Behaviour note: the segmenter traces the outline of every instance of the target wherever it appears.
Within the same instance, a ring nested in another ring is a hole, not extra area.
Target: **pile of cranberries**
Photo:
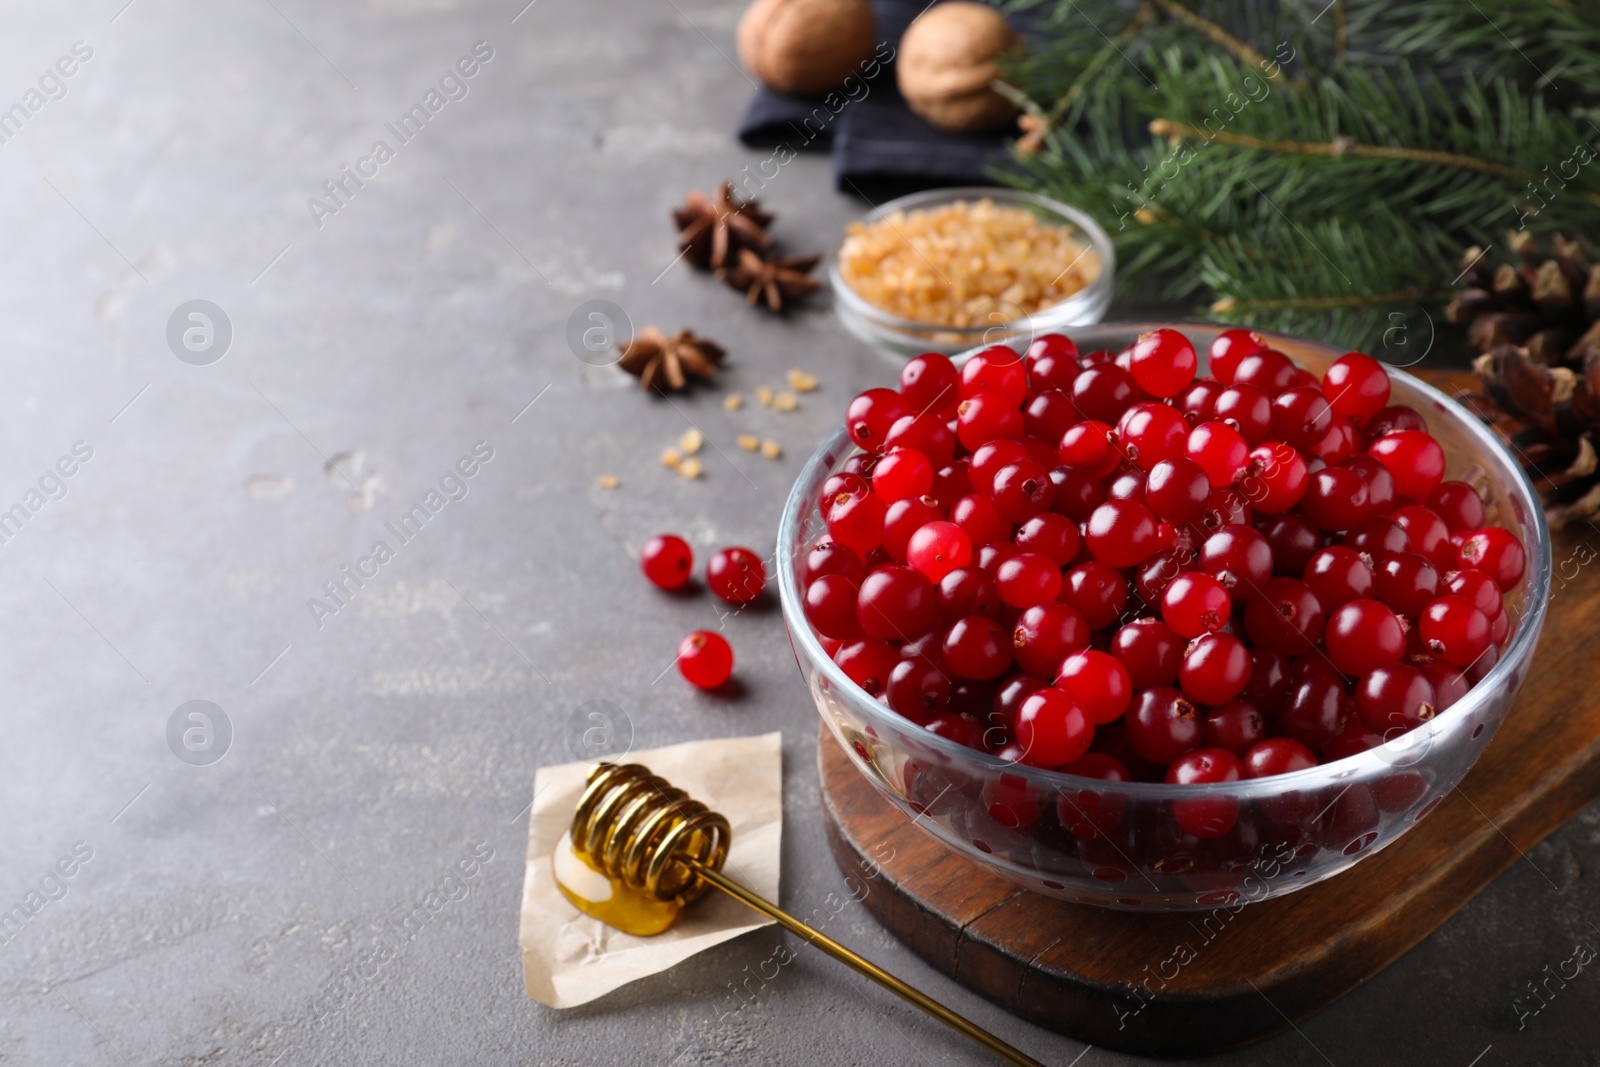
[[[1124,351],[1081,353],[1067,336],[1043,335],[1022,355],[1003,345],[979,351],[958,370],[944,355],[924,354],[905,364],[898,389],[870,388],[849,403],[846,429],[860,450],[826,481],[818,500],[828,536],[810,547],[801,567],[805,614],[838,666],[867,693],[929,731],[1009,760],[1107,781],[1224,782],[1291,772],[1358,753],[1419,725],[1455,702],[1494,665],[1511,629],[1501,598],[1524,574],[1524,546],[1506,529],[1485,525],[1485,502],[1470,484],[1445,480],[1445,453],[1415,409],[1391,404],[1385,367],[1362,353],[1345,354],[1320,381],[1250,331],[1227,330],[1211,345],[1207,378],[1188,337],[1158,328]],[[1225,834],[1233,817],[1197,800],[1177,820],[1199,838]]]
[[[765,588],[767,573],[761,558],[746,547],[727,547],[716,552],[706,564],[706,584],[716,596],[730,604],[744,606],[757,599]],[[679,643],[676,662],[682,676],[698,689],[716,689],[728,681],[733,671],[734,657],[730,644],[718,633],[702,630],[690,633]],[[693,551],[685,540],[673,533],[652,537],[641,550],[640,568],[652,584],[665,591],[679,591],[687,588],[694,569]]]

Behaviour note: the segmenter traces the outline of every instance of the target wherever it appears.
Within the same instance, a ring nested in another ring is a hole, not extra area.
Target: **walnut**
[[[914,112],[931,123],[947,130],[967,132],[1007,125],[1017,111],[1012,103],[989,86],[1001,75],[996,61],[1002,54],[1023,48],[1022,41],[997,10],[980,3],[953,1],[932,6],[911,24],[902,38],[897,59],[898,88]]]
[[[745,66],[770,88],[781,92],[805,95],[822,94],[840,85],[872,52],[875,23],[869,0],[756,0],[744,14],[737,33],[738,52]]]

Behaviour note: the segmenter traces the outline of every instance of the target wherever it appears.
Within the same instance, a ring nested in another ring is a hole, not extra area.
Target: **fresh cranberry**
[[[898,660],[891,669],[884,692],[889,706],[894,710],[911,721],[924,725],[937,716],[948,713],[952,684],[945,671],[922,657],[912,657]]]
[[[1253,385],[1274,397],[1285,390],[1294,387],[1298,381],[1297,369],[1291,359],[1282,352],[1268,348],[1244,356],[1235,366],[1232,381],[1234,385]]]
[[[1388,740],[1414,728],[1435,715],[1435,697],[1432,686],[1425,675],[1414,667],[1401,663],[1393,663],[1375,668],[1360,678],[1355,687],[1355,704],[1357,712],[1368,727]]]
[[[1026,434],[1057,442],[1065,431],[1078,421],[1080,417],[1068,394],[1060,389],[1047,389],[1029,400],[1023,411]]]
[[[1265,716],[1274,716],[1287,698],[1290,682],[1290,668],[1288,659],[1284,655],[1265,648],[1253,648],[1250,652],[1252,664],[1251,676],[1240,697],[1254,706]]]
[[[707,585],[716,596],[729,603],[740,605],[754,601],[764,590],[767,577],[761,558],[748,548],[732,547],[719,550],[707,563]]]
[[[1034,516],[1021,525],[1015,536],[1015,543],[1024,551],[1033,552],[1046,556],[1059,566],[1065,566],[1077,556],[1080,548],[1080,536],[1076,525],[1062,514],[1048,513]]]
[[[1182,415],[1170,405],[1148,401],[1132,405],[1121,416],[1117,425],[1117,433],[1127,459],[1143,470],[1148,470],[1161,461],[1184,456],[1189,427]]]
[[[1211,344],[1208,356],[1208,368],[1211,375],[1222,383],[1232,383],[1237,364],[1247,355],[1262,351],[1268,347],[1267,342],[1257,334],[1242,328],[1233,328],[1221,332]]]
[[[1227,525],[1211,535],[1201,546],[1198,557],[1199,569],[1217,579],[1234,599],[1241,602],[1261,589],[1272,576],[1273,556],[1271,546],[1265,537],[1252,527],[1241,525]]]
[[[1428,656],[1412,658],[1408,662],[1422,673],[1433,689],[1436,714],[1443,712],[1467,694],[1469,684],[1461,671],[1440,659]]]
[[[1340,467],[1327,467],[1311,475],[1307,490],[1301,502],[1301,512],[1323,531],[1348,530],[1358,526],[1368,518],[1370,510],[1369,493],[1366,481],[1356,472]]]
[[[976,567],[969,566],[956,569],[945,575],[938,585],[937,595],[940,614],[943,621],[951,623],[967,615],[979,615],[998,620],[1003,606],[992,576]]]
[[[1157,550],[1157,520],[1146,506],[1130,501],[1107,500],[1092,513],[1087,524],[1085,542],[1095,558],[1113,567],[1129,567],[1137,565]]]
[[[1271,432],[1272,398],[1264,391],[1256,386],[1235,384],[1218,392],[1212,411],[1212,419],[1234,427],[1251,447],[1265,443]]]
[[[1168,769],[1165,780],[1168,784],[1185,785],[1211,784],[1238,781],[1243,777],[1243,767],[1237,756],[1222,748],[1200,748],[1180,756]],[[1173,801],[1173,816],[1180,827],[1188,833],[1203,839],[1214,839],[1224,835],[1235,825],[1238,813],[1238,799],[1226,796],[1187,798]]]
[[[1001,468],[995,475],[992,496],[997,509],[1005,519],[1015,523],[1023,522],[1049,509],[1053,494],[1053,487],[1046,468],[1027,460]]]
[[[693,555],[690,546],[680,537],[670,534],[653,536],[645,545],[640,556],[641,569],[649,581],[663,590],[675,590],[680,588],[689,580],[693,570]]]
[[[970,464],[966,457],[953,462],[937,471],[929,495],[934,499],[941,510],[947,512],[960,497],[973,493],[970,477]]]
[[[1492,621],[1503,613],[1502,593],[1492,578],[1480,571],[1474,570],[1450,572],[1444,586],[1446,592],[1469,601]]]
[[[1316,757],[1309,748],[1297,741],[1285,737],[1268,739],[1253,746],[1243,757],[1243,764],[1245,777],[1254,779],[1303,770],[1317,765]]]
[[[1390,433],[1402,430],[1427,431],[1427,421],[1414,409],[1405,405],[1390,405],[1363,419],[1362,426],[1363,442],[1365,447],[1369,447],[1382,437]]]
[[[1181,637],[1191,639],[1222,628],[1228,620],[1231,612],[1231,601],[1227,588],[1211,575],[1197,571],[1190,571],[1179,575],[1168,584],[1161,598],[1162,619]]]
[[[1360,435],[1354,424],[1342,415],[1334,415],[1328,433],[1313,447],[1314,455],[1329,465],[1340,464],[1359,453],[1361,442]]]
[[[831,539],[846,546],[863,558],[882,543],[883,525],[886,509],[884,502],[867,488],[861,491],[840,493],[826,512],[826,523]]]
[[[1185,653],[1179,675],[1180,687],[1186,697],[1199,704],[1218,705],[1232,700],[1243,691],[1251,676],[1252,662],[1247,647],[1237,638],[1223,633],[1208,633],[1193,641]]]
[[[1272,401],[1271,426],[1277,437],[1298,449],[1311,450],[1325,437],[1333,423],[1334,410],[1320,389],[1312,387],[1295,387],[1278,394]]]
[[[1062,576],[1058,566],[1050,558],[1038,553],[1020,552],[998,565],[995,571],[995,582],[1002,602],[1017,608],[1024,608],[1055,599],[1061,590]]]
[[[1115,432],[1111,425],[1101,421],[1090,420],[1074,424],[1065,431],[1059,443],[1058,454],[1061,463],[1084,470],[1096,478],[1102,478],[1115,469],[1123,457],[1117,445]]]
[[[1312,675],[1294,685],[1284,706],[1274,720],[1280,733],[1310,748],[1318,749],[1332,741],[1343,729],[1349,713],[1348,699],[1340,682],[1325,675]]]
[[[1052,510],[1076,522],[1084,522],[1106,498],[1106,490],[1099,478],[1087,470],[1069,465],[1055,467],[1051,472],[1053,495]]]
[[[995,477],[1003,467],[1029,460],[1027,449],[1017,440],[1001,439],[985,443],[975,450],[970,458],[967,476],[974,492],[993,494]]]
[[[1027,395],[1027,376],[1022,357],[1007,345],[993,345],[980,351],[967,360],[960,370],[959,389],[961,399],[965,400],[981,394],[995,395],[1012,407],[1019,407]]]
[[[1379,560],[1375,572],[1375,592],[1374,597],[1408,619],[1417,620],[1426,607],[1439,595],[1440,583],[1438,570],[1425,558],[1414,551],[1386,556]]]
[[[1352,351],[1330,365],[1323,378],[1322,391],[1336,412],[1350,418],[1360,418],[1375,414],[1387,404],[1390,391],[1389,377],[1382,364],[1368,356]]]
[[[1378,459],[1386,466],[1395,481],[1397,494],[1419,500],[1427,496],[1442,483],[1445,469],[1445,456],[1442,448],[1436,440],[1424,430],[1397,430],[1378,439],[1368,449],[1368,453]]]
[[[1282,513],[1299,504],[1306,495],[1310,486],[1310,475],[1305,459],[1284,441],[1257,446],[1246,456],[1246,465],[1237,487],[1255,510],[1267,514]]]
[[[1408,505],[1394,510],[1388,517],[1406,531],[1410,547],[1409,551],[1427,557],[1438,569],[1447,571],[1455,568],[1457,561],[1457,548],[1449,541],[1449,529],[1442,519],[1429,509],[1420,505]]]
[[[949,520],[961,528],[973,546],[979,546],[1007,540],[1011,537],[1012,528],[988,495],[973,493],[958,499],[950,510]]]
[[[849,678],[870,695],[875,697],[884,693],[896,664],[901,663],[901,655],[894,647],[883,641],[868,639],[847,640],[835,653],[833,659]]]
[[[1226,749],[1242,757],[1265,737],[1265,720],[1260,711],[1244,699],[1234,699],[1212,709],[1204,718],[1204,742],[1206,746]]]
[[[1379,666],[1397,661],[1405,654],[1405,628],[1393,610],[1378,601],[1370,599],[1357,599],[1340,606],[1328,618],[1324,634],[1329,658],[1338,669],[1347,675],[1360,676]]]
[[[880,452],[884,450],[889,431],[896,421],[912,412],[905,398],[896,390],[884,388],[873,388],[859,394],[849,404],[846,415],[846,426],[853,441],[865,451]]]
[[[1373,516],[1346,532],[1342,539],[1342,544],[1359,552],[1364,552],[1376,559],[1384,556],[1410,551],[1410,539],[1403,527],[1386,517]]]
[[[1091,635],[1089,626],[1082,614],[1070,605],[1056,601],[1029,606],[1018,618],[1012,633],[1013,655],[1018,666],[1031,674],[1048,678],[1055,678],[1064,660],[1073,653],[1088,647]]]
[[[908,562],[909,541],[917,530],[930,523],[942,520],[942,514],[931,498],[923,497],[896,501],[888,506],[884,516],[881,549],[896,563]]]
[[[1131,375],[1126,371],[1112,364],[1103,364],[1086,367],[1073,382],[1071,395],[1075,406],[1086,419],[1113,425],[1121,414],[1138,397],[1138,389]]]
[[[941,582],[950,572],[967,566],[972,556],[972,546],[965,532],[957,525],[947,521],[937,520],[925,523],[912,534],[907,545],[906,555],[909,565],[922,572],[934,583]]]
[[[1193,381],[1198,362],[1194,347],[1186,336],[1175,330],[1162,328],[1141,335],[1133,347],[1129,357],[1130,369],[1135,382],[1144,392],[1157,397],[1174,397]]]
[[[965,399],[958,405],[956,435],[961,444],[969,450],[975,450],[987,442],[1001,438],[1018,438],[1023,432],[1023,418],[1019,409],[997,393],[979,393]]]
[[[1058,791],[1056,805],[1057,816],[1063,827],[1079,839],[1092,840],[1110,833],[1120,825],[1125,809],[1121,796],[1092,789],[1077,790],[1064,788]],[[1129,771],[1120,760],[1109,754],[1091,751],[1071,762],[1058,768],[1064,774],[1114,783],[1124,783],[1132,780]]]
[[[1195,427],[1189,434],[1186,444],[1186,456],[1204,470],[1212,487],[1229,486],[1244,469],[1248,458],[1249,448],[1244,439],[1237,430],[1222,422],[1207,422]]]
[[[949,628],[943,640],[942,649],[944,660],[951,670],[965,678],[981,681],[1000,677],[1010,665],[1012,658],[1012,643],[1004,628],[996,621],[983,616],[973,615],[960,619]]]
[[[804,600],[804,610],[808,620],[823,637],[839,640],[850,639],[862,632],[857,609],[859,593],[859,583],[847,574],[835,573],[821,576],[807,585]]]
[[[1311,558],[1322,546],[1321,535],[1316,526],[1302,515],[1286,514],[1271,517],[1259,527],[1274,554],[1274,574],[1296,578],[1303,573]]]
[[[857,586],[865,575],[865,570],[860,557],[844,546],[835,542],[824,540],[813,544],[807,553],[803,566],[803,581],[808,584],[828,574],[842,574],[849,577]]]
[[[1024,761],[1034,766],[1055,767],[1071,763],[1084,755],[1088,750],[1094,734],[1094,726],[1088,715],[1067,693],[1055,688],[1045,688],[1034,692],[1024,699],[1016,723],[1017,739],[1025,751]]]
[[[1488,618],[1469,601],[1455,595],[1447,595],[1432,601],[1421,614],[1420,629],[1423,643],[1428,652],[1459,668],[1466,669],[1475,663],[1491,646],[1491,630]]]
[[[1054,684],[1073,698],[1095,724],[1107,723],[1119,717],[1126,711],[1132,696],[1132,686],[1129,672],[1118,659],[1107,653],[1091,650],[1084,650],[1070,653],[1060,665]]]
[[[1373,515],[1386,515],[1393,509],[1396,499],[1395,483],[1387,468],[1378,460],[1366,454],[1350,455],[1340,462],[1338,466],[1357,472],[1367,484],[1369,505]]]
[[[1480,570],[1490,576],[1503,592],[1508,591],[1521,580],[1526,568],[1526,553],[1521,543],[1508,531],[1499,527],[1485,527],[1472,532],[1459,546],[1458,557],[1460,567]]]
[[[1164,622],[1152,618],[1136,619],[1120,628],[1111,640],[1111,652],[1127,670],[1131,684],[1138,690],[1160,685],[1170,685],[1177,680],[1185,646],[1183,639]]]
[[[927,457],[911,449],[896,448],[883,455],[873,472],[872,483],[874,492],[887,503],[923,496],[931,489],[935,472]]]
[[[982,747],[982,730],[978,723],[969,716],[952,712],[946,712],[935,716],[922,724],[931,733],[950,740],[969,748],[978,749]]]
[[[1199,518],[1203,513],[1209,500],[1210,482],[1204,469],[1188,457],[1180,456],[1159,462],[1150,467],[1145,490],[1145,503],[1158,518],[1175,525],[1185,525]]]
[[[1424,503],[1443,519],[1451,532],[1473,531],[1483,526],[1486,518],[1486,509],[1482,498],[1474,487],[1467,483],[1459,481],[1444,481],[1429,494]]]
[[[907,361],[899,373],[900,391],[906,402],[915,411],[944,411],[954,408],[959,398],[957,387],[958,374],[950,358],[938,353],[925,353]]]
[[[903,416],[891,425],[883,448],[908,448],[922,453],[936,469],[951,463],[955,454],[957,439],[943,415],[926,410],[914,415]]]
[[[1286,577],[1274,577],[1262,586],[1259,596],[1251,598],[1246,604],[1245,619],[1246,633],[1256,645],[1287,656],[1299,655],[1309,649],[1324,632],[1325,616],[1323,607],[1306,582]]]
[[[677,652],[677,665],[682,676],[699,689],[715,689],[726,683],[733,671],[734,657],[728,642],[720,635],[707,631],[697,631],[688,635],[680,642]]]
[[[1350,548],[1343,546],[1330,546],[1320,550],[1313,556],[1302,577],[1325,609],[1330,610],[1352,600],[1372,597],[1375,584],[1375,573],[1370,559]]]
[[[1212,421],[1215,417],[1214,412],[1217,398],[1226,387],[1214,379],[1207,378],[1195,381],[1178,399],[1177,406],[1190,427],[1206,421]]]
[[[1059,334],[1045,334],[1037,338],[1031,343],[1024,356],[1024,360],[1030,382],[1042,389],[1068,389],[1079,371],[1079,348],[1071,339]]]
[[[862,583],[858,597],[858,614],[863,632],[868,636],[881,640],[907,640],[920,635],[939,623],[938,600],[934,586],[924,574],[909,567],[887,564],[869,573]]]
[[[1177,689],[1158,685],[1138,692],[1125,718],[1125,729],[1128,743],[1140,758],[1161,765],[1168,765],[1185,753],[1199,746],[1203,737],[1203,722],[1199,712]]]

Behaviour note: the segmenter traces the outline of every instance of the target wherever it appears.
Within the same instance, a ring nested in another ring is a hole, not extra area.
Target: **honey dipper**
[[[639,764],[600,763],[591,772],[570,826],[571,850],[584,864],[619,888],[644,898],[645,909],[659,916],[662,906],[672,910],[654,932],[664,929],[674,914],[713,886],[763,915],[1007,1061],[1020,1067],[1043,1067],[1037,1061],[720,873],[730,848],[731,829],[727,819]],[[558,877],[562,866],[557,863],[558,882],[565,897],[588,913],[616,925],[605,909],[592,906]]]

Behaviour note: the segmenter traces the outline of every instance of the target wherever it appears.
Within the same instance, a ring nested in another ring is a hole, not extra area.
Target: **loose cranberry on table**
[[[668,591],[679,589],[688,581],[693,571],[693,555],[690,546],[680,537],[670,534],[663,534],[652,538],[646,543],[641,553],[641,567],[648,580],[658,587]]]
[[[696,687],[703,689],[715,689],[727,682],[732,673],[734,662],[733,652],[727,641],[721,635],[708,631],[696,631],[686,636],[679,644],[677,664],[681,675]]]
[[[871,389],[852,400],[845,421],[860,452],[825,481],[818,505],[829,536],[808,550],[802,568],[804,612],[852,681],[912,722],[997,756],[1092,778],[1201,784],[1288,773],[1364,751],[1443,712],[1494,666],[1514,624],[1501,599],[1524,578],[1527,553],[1511,532],[1487,524],[1485,501],[1470,483],[1445,480],[1446,458],[1419,411],[1391,402],[1388,371],[1364,354],[1347,353],[1319,380],[1249,330],[1223,330],[1208,350],[1209,376],[1198,376],[1197,352],[1179,330],[1150,331],[1121,352],[1081,353],[1068,336],[1043,335],[1022,354],[994,345],[957,367],[933,353],[907,362],[897,389]],[[1227,801],[1201,797],[1177,803],[1165,832],[1194,839],[1228,835],[1235,817]],[[1013,828],[1035,820],[1045,805],[1023,778],[985,790],[990,816]],[[1107,827],[1057,803],[1063,827],[1089,842]],[[1347,804],[1352,826],[1367,813]]]
[[[749,603],[758,597],[766,585],[766,572],[760,557],[747,548],[732,547],[719,550],[707,563],[707,584],[715,595],[727,602],[738,605]]]

